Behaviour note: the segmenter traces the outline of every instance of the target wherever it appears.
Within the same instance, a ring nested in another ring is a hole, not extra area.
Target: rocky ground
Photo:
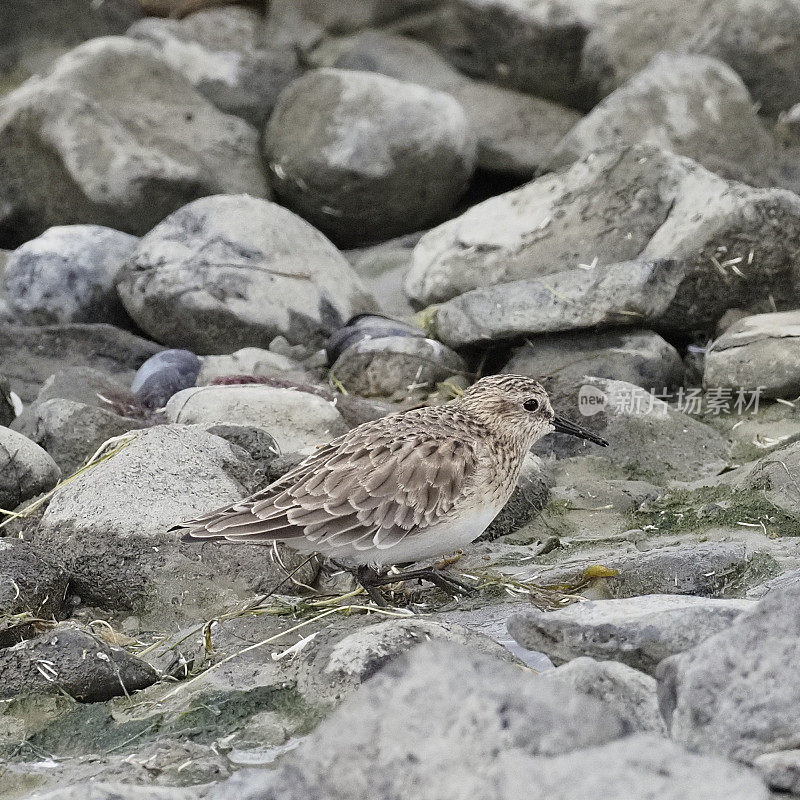
[[[558,0],[359,0],[294,0],[264,8],[218,4],[185,16],[147,17],[135,0],[21,0],[0,45],[0,800],[158,800],[416,798],[434,800],[589,797],[754,800],[800,794],[800,240],[800,4],[794,0]],[[390,607],[379,608],[335,565],[279,547],[185,544],[167,530],[182,519],[249,494],[279,477],[320,443],[392,411],[451,400],[480,375],[503,372],[534,376],[544,383],[558,412],[608,439],[608,449],[548,435],[527,459],[516,494],[483,536],[446,566],[476,592],[454,600],[426,584],[389,587]]]

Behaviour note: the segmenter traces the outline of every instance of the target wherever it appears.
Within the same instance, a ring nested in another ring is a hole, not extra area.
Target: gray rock
[[[31,795],[37,800],[198,800],[198,790],[194,787],[159,786],[146,784],[138,785],[125,782],[92,782],[81,783]]]
[[[250,494],[256,466],[243,450],[204,431],[178,426],[161,426],[140,432],[135,440],[109,459],[103,461],[61,488],[51,500],[36,534],[36,544],[43,556],[52,554],[71,572],[73,589],[85,601],[107,609],[139,613],[143,625],[159,631],[174,625],[176,620],[203,620],[252,598],[253,590],[233,559],[225,558],[213,542],[201,546],[180,543],[180,534],[167,530],[182,520]],[[249,546],[238,549],[236,558],[248,559],[251,571],[258,565],[259,586],[268,581],[273,587],[285,576],[280,567],[271,561],[267,547]],[[296,576],[302,582],[313,580],[316,568],[309,565]],[[291,569],[303,559],[283,550],[283,560]],[[214,564],[206,563],[205,550],[213,551]]]
[[[349,393],[367,397],[376,396],[390,397],[396,394],[409,394],[416,388],[434,389],[436,384],[466,373],[468,367],[462,357],[436,340],[421,337],[399,336],[387,336],[361,340],[344,350],[332,366],[331,371]]]
[[[728,464],[728,442],[721,433],[687,414],[675,410],[662,400],[638,387],[625,382],[589,377],[582,384],[579,390],[553,396],[553,404],[561,416],[578,421],[584,427],[609,441],[610,446],[600,451],[581,439],[557,434],[545,437],[533,449],[540,455],[554,453],[560,456],[590,456],[606,459],[631,480],[646,480],[659,485],[670,479],[689,480],[716,475]]]
[[[108,323],[127,328],[132,324],[116,293],[116,277],[124,262],[132,255],[138,240],[133,236],[95,225],[54,226],[35,239],[27,242],[13,252],[2,275],[2,286],[0,290],[16,322],[25,325],[79,322]]]
[[[232,385],[199,387],[183,390],[172,397],[166,407],[167,417],[173,422],[185,424],[233,424],[254,426],[265,430],[273,436],[281,451],[287,453],[322,444],[346,432],[348,427],[334,404],[318,395],[290,389],[258,385]]]
[[[490,541],[518,530],[540,513],[547,503],[549,495],[549,489],[541,459],[527,453],[515,489],[506,504],[478,539]]]
[[[714,542],[704,544],[673,547],[658,547],[644,552],[638,551],[603,558],[602,566],[613,573],[598,577],[594,582],[594,591],[599,590],[601,584],[605,595],[610,598],[628,598],[654,594],[715,597],[729,594],[741,588],[755,554],[749,553],[744,542]],[[536,583],[548,585],[579,585],[587,581],[587,571],[596,561],[581,560],[576,563],[564,563],[536,573]]]
[[[413,316],[414,310],[404,291],[404,284],[412,259],[413,249],[422,234],[418,232],[410,234],[376,245],[350,250],[344,253],[369,292],[379,298],[381,310],[390,316],[407,319]]]
[[[283,207],[254,197],[226,195],[199,199],[171,215],[142,239],[136,254],[122,273],[118,287],[123,303],[136,323],[155,338],[173,347],[184,347],[198,354],[228,352],[251,346],[266,347],[279,334],[294,344],[317,345],[354,313],[373,310],[375,301],[368,295],[342,255],[321,233]]]
[[[549,612],[533,610],[510,616],[508,623],[508,631],[517,642],[528,649],[543,652],[558,664],[586,655],[596,659],[617,661],[650,674],[662,659],[690,648],[729,626],[741,614],[752,609],[755,604],[747,600],[726,600],[670,595],[647,595],[641,597],[582,602]]]
[[[153,409],[162,408],[173,394],[181,390],[194,386],[202,366],[201,360],[189,350],[172,349],[162,351],[148,359],[138,370],[131,384],[131,391],[139,402],[146,408]]]
[[[543,383],[550,394],[562,395],[571,391],[577,393],[586,376],[617,379],[659,393],[683,384],[683,363],[678,352],[659,335],[650,330],[620,330],[600,333],[580,332],[532,338],[514,350],[510,359],[501,372],[531,376]]]
[[[476,141],[463,110],[453,96],[373,73],[323,69],[312,71],[289,86],[280,97],[265,131],[264,148],[275,190],[283,202],[341,244],[354,244],[385,239],[422,228],[450,212],[465,188],[474,168]]]
[[[53,488],[61,477],[61,472],[55,462],[43,449],[23,435],[6,427],[0,427],[0,509],[13,510],[27,500]]]
[[[275,439],[262,428],[242,425],[225,425],[213,425],[206,428],[207,432],[224,439],[230,443],[239,447],[247,452],[261,471],[266,475],[272,462],[280,456],[280,449]]]
[[[56,563],[51,563],[42,559],[33,545],[18,538],[0,538],[0,620],[7,616],[28,612],[35,617],[46,619],[55,617],[61,612],[67,588],[68,574]],[[0,647],[9,645],[11,631],[0,621]]]
[[[526,334],[523,314],[530,314],[534,323],[527,333],[604,324],[639,324],[656,315],[655,328],[685,334],[691,330],[712,331],[716,322],[730,306],[765,311],[771,294],[785,308],[797,304],[792,254],[800,245],[800,198],[780,189],[756,189],[723,180],[689,160],[649,146],[641,145],[610,149],[577,162],[568,171],[542,177],[522,187],[480,203],[461,216],[427,232],[417,245],[405,290],[420,305],[441,302],[482,286],[486,291],[473,301],[483,315],[469,330],[471,340]],[[643,301],[634,290],[630,307],[603,297],[603,285],[613,280],[613,265],[636,258],[637,267],[615,268],[632,274],[629,280],[635,288],[643,279],[641,263],[677,258],[678,264],[664,282]],[[493,303],[499,303],[512,319],[510,324],[487,321],[485,309]],[[531,286],[499,287],[495,296],[488,288],[520,280],[533,282]],[[575,311],[570,301],[574,299],[587,306],[587,311]],[[614,320],[606,319],[609,309],[619,312]],[[539,303],[547,310],[534,314]],[[546,326],[537,319],[552,317]]]
[[[591,270],[575,269],[552,273],[537,279],[515,281],[465,292],[436,307],[429,326],[438,339],[455,348],[518,338],[523,336],[597,327],[613,327],[630,323],[647,324],[656,322],[668,308],[685,276],[685,264],[674,260],[624,262],[595,267]]]
[[[458,72],[429,46],[419,41],[378,30],[366,30],[352,36],[325,40],[311,55],[314,66],[378,72],[396,79],[416,83],[451,94],[461,105],[478,139],[477,166],[483,170],[529,178],[547,163],[560,140],[581,117],[577,112],[536,97],[511,90],[487,82],[473,80]]]
[[[0,375],[0,425],[8,427],[17,417],[18,406],[21,402],[17,396],[12,396],[12,394],[9,381],[4,376]]]
[[[643,734],[625,738],[602,746],[583,749],[557,758],[527,760],[516,750],[502,756],[501,768],[493,777],[502,787],[492,798],[510,798],[524,796],[533,800],[569,800],[575,796],[603,798],[609,800],[658,800],[693,800],[698,797],[726,800],[766,800],[768,793],[764,785],[753,772],[740,765],[721,759],[690,753],[677,745],[662,738]]]
[[[513,748],[528,755],[554,755],[613,740],[627,732],[617,715],[592,698],[530,678],[530,674],[470,649],[450,643],[434,642],[415,647],[407,656],[394,660],[319,726],[298,749],[283,759],[275,771],[254,776],[235,792],[244,800],[257,797],[283,798],[324,797],[334,799],[357,796],[392,799],[408,797],[410,786],[416,798],[441,800],[469,796],[492,798],[506,796],[490,789],[494,782],[491,771],[503,752]],[[210,798],[231,796],[224,782],[215,788]]]
[[[572,689],[602,702],[615,712],[626,718],[632,731],[656,734],[666,736],[666,728],[660,713],[656,693],[656,682],[653,677],[620,663],[611,661],[597,661],[588,657],[578,657],[555,669],[540,673],[540,678],[549,683]]]
[[[800,392],[800,376],[797,371],[797,363],[800,356],[800,311],[779,312],[744,317],[727,328],[722,335],[707,347],[703,383],[706,388],[754,391],[758,388],[763,397],[783,397],[794,399]]]
[[[29,694],[57,694],[64,692],[80,702],[95,702],[142,689],[154,683],[159,676],[149,665],[118,647],[112,646],[71,624],[63,624],[45,634],[12,647],[0,650],[0,699]]]
[[[93,39],[60,58],[46,78],[34,78],[0,100],[0,209],[0,240],[31,238],[54,224],[94,223],[141,235],[173,211],[198,196],[224,192],[266,196],[268,189],[258,159],[256,130],[237,117],[223,114],[201,97],[181,75],[170,68],[153,47],[122,36]],[[44,147],[50,155],[47,159],[36,157]]]
[[[8,378],[12,388],[26,404],[34,400],[42,386],[50,376],[66,367],[91,367],[127,382],[143,362],[164,348],[156,344],[130,333],[106,324],[76,324],[45,326],[17,326],[0,324],[0,372]]]
[[[751,612],[741,617],[730,626],[686,652],[669,659],[659,666],[657,674],[660,706],[673,739],[697,752],[714,752],[750,764],[762,753],[795,749],[800,746],[800,706],[795,669],[800,650],[800,617],[797,613],[800,586],[795,585],[768,593]]]
[[[800,569],[794,569],[780,574],[761,584],[753,587],[748,590],[746,595],[748,599],[760,599],[771,591],[780,590],[787,587],[800,585]]]
[[[30,438],[51,456],[65,477],[72,474],[108,440],[147,426],[147,421],[122,416],[109,409],[65,399],[56,398],[35,403],[30,409],[31,415],[28,419],[31,429]]]
[[[212,384],[221,379],[232,376],[273,377],[302,382],[313,381],[314,377],[301,363],[291,358],[260,348],[251,347],[241,349],[228,355],[211,355],[203,357],[201,369],[196,378],[196,385],[201,386]]]
[[[295,52],[288,48],[276,50],[258,46],[262,19],[255,8],[224,7],[198,11],[181,20],[148,18],[136,22],[127,31],[128,36],[146,41],[156,47],[167,62],[190,81],[196,90],[222,111],[242,117],[253,125],[260,125],[270,114],[281,90],[300,74]]]
[[[580,107],[591,107],[596,97],[596,90],[581,72],[582,51],[585,40],[595,21],[598,2],[557,3],[552,1],[530,3],[523,0],[456,0],[454,5],[458,21],[465,34],[467,48],[471,57],[470,67],[478,74],[520,91]]]
[[[769,787],[779,792],[786,792],[795,795],[800,794],[800,750],[794,749],[767,753],[757,756],[754,760],[753,765],[765,781]]]
[[[548,166],[552,169],[562,168],[593,152],[614,145],[649,143],[691,158],[713,172],[728,178],[764,185],[774,182],[772,172],[777,156],[774,142],[758,118],[753,101],[740,77],[724,63],[706,56],[663,53],[607,97],[571,129],[557,146]]]

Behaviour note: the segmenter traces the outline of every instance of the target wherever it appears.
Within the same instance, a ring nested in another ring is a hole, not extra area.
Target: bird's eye
[[[540,404],[538,400],[534,398],[529,398],[531,399],[526,400],[523,404],[524,409],[530,412],[534,412],[539,408]]]

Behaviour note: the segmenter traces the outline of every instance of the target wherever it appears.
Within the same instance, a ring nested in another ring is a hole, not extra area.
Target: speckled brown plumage
[[[183,523],[188,539],[219,539],[247,543],[282,541],[300,551],[319,551],[348,563],[378,565],[411,561],[450,552],[478,537],[507,501],[516,484],[525,454],[535,441],[558,426],[545,391],[536,381],[523,376],[503,375],[481,379],[450,404],[395,414],[363,424],[325,445],[276,482],[248,498]]]

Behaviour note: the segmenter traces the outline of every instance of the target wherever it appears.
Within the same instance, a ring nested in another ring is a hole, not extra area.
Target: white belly
[[[483,533],[502,507],[488,508],[410,533],[396,545],[385,549],[374,547],[364,550],[357,550],[349,545],[331,546],[321,542],[315,549],[324,555],[353,566],[365,565],[382,566],[414,562],[448,555],[472,542]],[[309,549],[308,544],[304,548],[301,540],[286,540],[285,545],[298,549]]]

